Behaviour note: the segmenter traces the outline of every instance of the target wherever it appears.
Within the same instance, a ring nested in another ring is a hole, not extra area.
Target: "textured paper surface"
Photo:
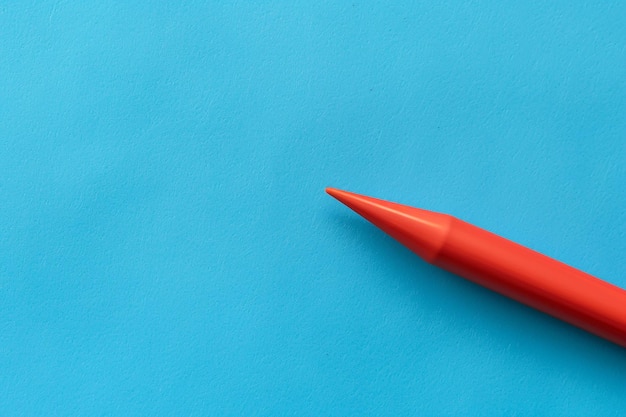
[[[0,414],[6,416],[253,415],[534,415],[623,416],[626,409],[626,351],[429,266],[322,192],[327,185],[458,216],[626,288],[626,237],[626,7],[624,2],[353,2],[240,2],[230,5],[206,2],[19,2],[0,5]]]

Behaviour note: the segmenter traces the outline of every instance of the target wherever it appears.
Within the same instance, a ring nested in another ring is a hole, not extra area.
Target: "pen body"
[[[626,347],[626,291],[563,263],[499,236],[450,216],[447,229],[440,249],[431,261],[433,264],[574,325]]]

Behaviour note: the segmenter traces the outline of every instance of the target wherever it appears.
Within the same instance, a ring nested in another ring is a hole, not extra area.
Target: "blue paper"
[[[452,214],[626,288],[626,5],[623,1],[429,2],[103,2],[19,1],[0,5],[0,415],[7,416],[288,416],[516,415],[623,416],[626,411],[626,350],[430,266],[323,192],[325,185]]]

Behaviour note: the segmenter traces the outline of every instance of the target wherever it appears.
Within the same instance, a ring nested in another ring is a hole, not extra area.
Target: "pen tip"
[[[346,198],[350,198],[349,197],[351,193],[331,187],[326,187],[325,189],[326,193],[343,203],[346,204]]]
[[[333,197],[359,214],[408,247],[413,251],[428,261],[432,261],[438,252],[446,235],[450,221],[449,216],[358,194],[333,188],[328,186],[325,191]]]

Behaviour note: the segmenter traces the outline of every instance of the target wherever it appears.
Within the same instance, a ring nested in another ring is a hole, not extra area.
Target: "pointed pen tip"
[[[330,187],[326,187],[325,189],[326,193],[336,198],[337,194],[341,191],[340,190]]]
[[[354,198],[359,196],[357,194],[342,190],[331,187],[326,187],[325,192],[342,203],[346,205],[350,206],[350,202],[354,200]]]
[[[362,216],[427,260],[432,260],[440,247],[446,235],[449,223],[448,216],[374,198],[330,187],[326,187],[326,192],[330,195]]]
[[[356,205],[360,206],[364,204],[367,205],[371,205],[374,201],[379,200],[374,198],[355,193],[342,190],[331,187],[326,187],[325,190],[329,195],[336,199],[340,202],[349,207],[356,210]]]

